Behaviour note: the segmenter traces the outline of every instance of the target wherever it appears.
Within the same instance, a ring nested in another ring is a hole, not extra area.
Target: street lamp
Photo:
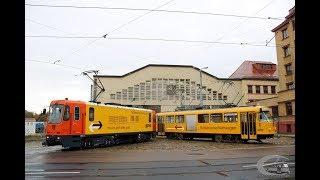
[[[209,67],[204,67],[200,69],[200,105],[201,109],[203,106],[203,102],[202,87],[202,71],[203,69],[207,69]]]

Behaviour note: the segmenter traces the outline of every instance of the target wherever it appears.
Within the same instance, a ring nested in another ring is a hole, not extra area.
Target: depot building
[[[91,99],[101,103],[115,104],[152,109],[158,112],[174,111],[178,109],[193,109],[199,107],[201,103],[201,88],[202,90],[202,103],[204,108],[213,108],[231,106],[245,106],[250,102],[260,99],[272,98],[277,96],[278,86],[278,77],[276,69],[276,65],[270,62],[258,61],[244,61],[229,78],[219,78],[210,73],[200,69],[191,65],[177,65],[155,64],[150,64],[123,75],[118,76],[114,75],[96,75],[93,77],[95,82],[91,87]],[[104,85],[105,91],[103,91],[99,88],[100,82]]]

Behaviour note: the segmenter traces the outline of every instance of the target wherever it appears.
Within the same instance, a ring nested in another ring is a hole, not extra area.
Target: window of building
[[[171,82],[168,86],[167,84],[167,89],[166,90],[168,95],[175,95],[177,90],[177,85],[176,85],[172,83]]]
[[[289,37],[288,35],[288,31],[287,28],[283,30],[282,31],[282,36],[284,40],[286,38]]]
[[[292,82],[291,82],[286,84],[287,86],[287,88],[288,90],[296,88],[294,87],[294,83]]]
[[[192,100],[196,100],[196,85],[195,81],[191,81],[191,94]]]
[[[167,123],[174,123],[174,116],[167,116],[166,119]]]
[[[225,113],[224,116],[224,122],[236,122],[237,120],[237,113]]]
[[[274,94],[276,93],[276,89],[275,86],[271,86],[271,93]]]
[[[253,93],[252,85],[248,85],[248,93]]]
[[[190,80],[186,79],[186,87],[185,85],[186,91],[186,100],[189,100],[190,98]]]
[[[146,99],[149,100],[151,99],[151,81],[146,81]]]
[[[76,106],[74,110],[74,120],[79,120],[80,118],[80,108]]]
[[[145,100],[145,83],[140,83],[140,100]]]
[[[210,100],[212,99],[212,89],[207,89],[208,95],[207,99]]]
[[[272,64],[261,64],[261,68],[265,70],[269,70],[272,69]]]
[[[224,101],[227,101],[227,95],[224,95],[223,98]]]
[[[284,53],[284,57],[286,57],[290,55],[290,50],[289,46],[284,46],[283,49]]]
[[[286,110],[286,114],[288,115],[292,115],[293,114],[292,109],[292,103],[291,102],[287,102],[286,104],[285,102]]]
[[[115,99],[115,94],[110,94],[110,99]]]
[[[158,100],[162,100],[162,91],[163,91],[162,87],[162,83],[160,84],[158,84],[157,94],[158,96]]]
[[[129,87],[128,90],[128,100],[131,100],[129,101],[133,100],[133,87]]]
[[[268,86],[263,86],[263,88],[264,94],[268,94]]]
[[[222,100],[222,93],[218,93],[218,99],[221,100]]]
[[[273,106],[271,107],[272,111],[272,116],[273,118],[277,118],[279,116],[278,113],[278,106]]]
[[[285,67],[286,71],[286,75],[291,75],[292,73],[292,64],[290,63],[288,64],[286,64]]]
[[[121,92],[116,92],[116,98],[117,100],[121,100]]]
[[[197,90],[197,100],[200,100],[200,91],[202,90],[198,89]]]
[[[260,92],[260,86],[255,86],[256,90],[256,93],[259,94]]]
[[[180,86],[179,90],[180,88],[179,92],[180,98],[184,100],[185,98],[185,80],[184,79],[180,79]]]
[[[157,96],[156,98],[156,78],[152,78],[152,89],[151,94],[152,100],[156,100]]]
[[[209,114],[199,114],[198,117],[198,123],[208,123],[209,121]]]
[[[134,85],[134,99],[138,101],[139,99],[139,85]]]
[[[210,117],[210,122],[214,122],[217,123],[222,122],[222,113],[214,113],[216,114],[211,114]]]
[[[163,79],[163,94],[162,99],[164,100],[168,100],[168,97],[167,93],[166,89],[167,91],[168,79]]]
[[[295,19],[292,20],[292,26],[294,32],[295,30]]]
[[[217,91],[212,91],[212,100],[216,100],[217,98]]]
[[[127,89],[122,89],[122,98],[123,100],[127,100]]]
[[[207,98],[207,93],[205,89],[203,89],[202,94],[203,97],[201,98],[204,100],[208,99]]]
[[[176,117],[175,115],[176,121],[174,122],[179,123],[184,123],[184,115],[177,115]]]
[[[89,121],[94,121],[94,109],[95,108],[91,107],[89,109]]]

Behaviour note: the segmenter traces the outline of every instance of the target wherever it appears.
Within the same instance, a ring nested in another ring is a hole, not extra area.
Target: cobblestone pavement
[[[237,149],[246,148],[265,147],[276,146],[295,145],[295,138],[289,137],[277,137],[270,139],[263,140],[263,143],[259,143],[254,141],[244,144],[245,143],[221,143],[213,142],[209,139],[180,140],[167,139],[164,137],[158,137],[148,142],[139,143],[131,144],[124,144],[116,146],[100,148],[92,149],[87,149],[84,151],[97,151],[95,150],[110,152],[114,152],[145,151],[145,152],[160,151],[166,152],[171,151],[213,151],[221,149]],[[44,147],[43,148],[40,141],[34,141],[30,142],[25,142],[25,155],[31,155],[37,153],[43,153],[52,151],[56,151],[62,149],[62,146]]]

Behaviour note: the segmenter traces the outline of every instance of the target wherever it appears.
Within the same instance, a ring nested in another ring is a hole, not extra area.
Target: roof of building
[[[181,67],[186,68],[192,68],[198,71],[200,71],[200,68],[192,66],[193,65],[179,65],[161,64],[149,64],[147,65],[132,71],[123,75],[94,75],[94,77],[104,77],[109,78],[107,77],[114,78],[122,78],[127,76],[144,69],[148,67],[173,67],[177,68]],[[202,70],[203,73],[208,75],[209,76],[219,80],[234,80],[251,79],[258,79],[253,77],[249,78],[219,78],[207,72]],[[257,78],[260,79],[262,78]]]
[[[265,79],[274,80],[278,80],[278,76],[276,68],[271,70],[266,70],[256,69],[254,65],[257,64],[268,64],[277,66],[274,63],[266,61],[244,61],[238,68],[230,77],[231,78],[250,79],[260,79],[267,80]]]
[[[273,29],[272,28],[272,32],[275,32],[276,31],[285,25],[288,24],[291,19],[295,14],[295,6],[289,10],[289,14],[284,18],[286,18],[283,22]]]

